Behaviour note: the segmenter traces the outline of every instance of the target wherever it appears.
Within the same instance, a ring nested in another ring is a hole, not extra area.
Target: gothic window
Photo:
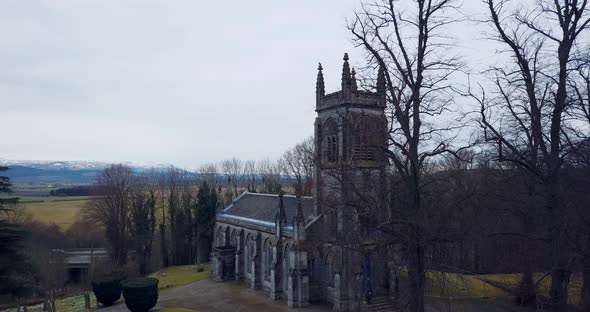
[[[238,248],[238,237],[235,231],[236,230],[234,230],[231,235],[230,242],[229,241],[230,246]]]
[[[291,249],[289,245],[284,246],[283,261],[283,278],[282,276],[283,284],[283,289],[286,290],[288,289],[288,279],[290,271],[290,251]]]
[[[326,279],[328,286],[333,287],[334,285],[334,276],[335,272],[334,267],[334,258],[333,254],[329,254],[326,260],[326,264],[327,268],[326,273],[327,274]]]
[[[335,121],[330,118],[325,124],[323,128],[323,142],[324,146],[323,151],[323,157],[325,162],[330,163],[334,163],[338,161],[338,127]]]
[[[217,240],[216,245],[219,246],[224,246],[224,232],[222,228],[223,227],[219,227],[217,233]]]
[[[313,257],[308,259],[308,263],[309,279],[311,281],[315,281],[316,275],[315,260]]]
[[[265,262],[264,271],[265,280],[270,281],[271,268],[273,259],[273,246],[267,241],[266,240],[264,247],[264,258]]]
[[[251,239],[249,239],[248,242],[246,256],[246,267],[247,273],[251,273],[252,271],[252,262],[254,258],[255,248],[255,242]]]
[[[379,121],[363,115],[357,118],[353,127],[352,140],[352,158],[356,161],[376,161],[376,152],[379,142],[381,133],[379,130]]]

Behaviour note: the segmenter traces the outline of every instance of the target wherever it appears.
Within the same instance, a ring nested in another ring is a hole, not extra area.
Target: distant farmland
[[[26,210],[32,214],[33,220],[46,223],[54,223],[58,225],[63,229],[69,228],[72,224],[78,220],[80,212],[84,207],[86,203],[90,200],[90,197],[84,196],[80,196],[76,197],[20,197],[21,204],[26,207]]]

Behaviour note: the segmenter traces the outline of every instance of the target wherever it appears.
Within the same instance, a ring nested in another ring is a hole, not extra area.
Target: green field
[[[204,270],[203,272],[197,272],[197,265],[188,265],[186,266],[177,266],[165,268],[161,270],[150,275],[150,276],[158,279],[159,281],[158,287],[162,290],[176,287],[185,285],[201,280],[208,278],[209,270],[209,266],[203,266]]]
[[[62,229],[66,229],[79,219],[80,212],[90,199],[90,197],[84,196],[60,197],[38,196],[40,197],[19,197],[19,201],[26,211],[31,214],[33,220],[46,223],[53,223],[59,225]]]

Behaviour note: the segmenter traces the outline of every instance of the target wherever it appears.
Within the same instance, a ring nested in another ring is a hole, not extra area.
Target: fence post
[[[90,296],[88,292],[86,292],[84,293],[85,307],[86,309],[90,309],[91,308],[90,303]]]

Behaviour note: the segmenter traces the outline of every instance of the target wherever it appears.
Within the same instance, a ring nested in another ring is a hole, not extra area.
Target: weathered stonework
[[[218,246],[213,248],[211,255],[210,276],[213,280],[222,282],[236,279],[235,278],[235,263],[234,259],[235,255],[235,247],[229,246]]]

